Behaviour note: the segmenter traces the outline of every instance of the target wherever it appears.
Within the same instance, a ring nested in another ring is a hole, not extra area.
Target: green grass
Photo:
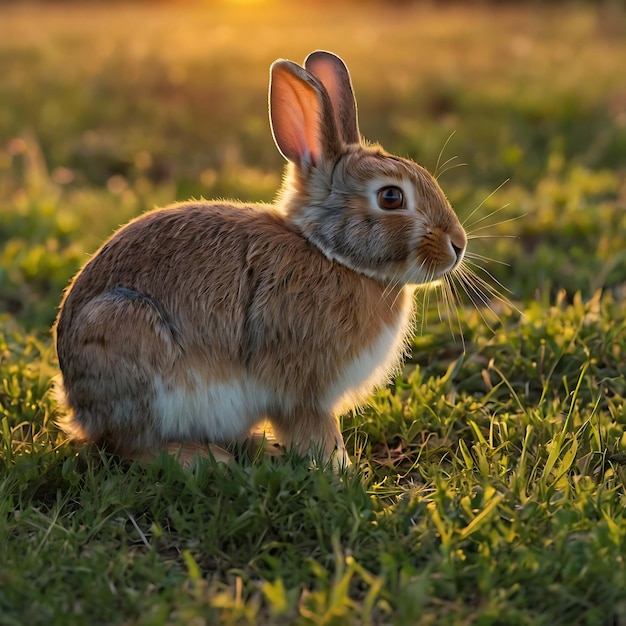
[[[0,506],[0,624],[603,624],[622,624],[626,610],[626,185],[625,15],[603,7],[428,9],[374,4],[317,9],[259,3],[242,6],[10,6],[0,9]],[[458,310],[466,349],[434,302],[424,311],[403,376],[373,398],[371,406],[344,419],[344,435],[357,472],[337,475],[294,457],[241,460],[227,469],[204,459],[186,472],[165,455],[149,466],[127,465],[100,453],[78,453],[54,426],[59,410],[51,390],[56,364],[49,329],[66,282],[114,228],[149,207],[192,196],[270,200],[280,180],[281,161],[272,144],[264,110],[268,63],[280,56],[301,60],[315,47],[341,53],[352,69],[362,129],[368,137],[435,170],[437,162],[469,163],[441,175],[441,184],[475,236],[471,249],[493,259],[484,267],[507,288],[520,313],[494,302],[498,316],[465,303]]]

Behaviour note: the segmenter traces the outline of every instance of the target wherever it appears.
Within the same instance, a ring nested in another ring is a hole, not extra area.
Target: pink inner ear
[[[331,65],[319,61],[312,64],[311,70],[322,83],[326,89],[330,97],[331,101],[334,105],[340,101],[341,89],[335,70]]]
[[[273,72],[270,97],[270,106],[272,129],[277,146],[286,159],[299,164],[306,163],[314,163],[319,159],[321,152],[320,123],[320,105],[317,94],[312,86],[295,76],[285,69],[278,68]]]
[[[358,126],[356,105],[347,68],[339,58],[332,54],[320,52],[313,52],[306,60],[306,68],[319,79],[326,89],[332,103],[337,129],[346,143],[360,143],[360,137]]]

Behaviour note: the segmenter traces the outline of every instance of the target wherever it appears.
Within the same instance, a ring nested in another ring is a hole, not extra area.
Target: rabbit
[[[267,418],[280,441],[298,454],[343,466],[350,465],[339,424],[341,414],[364,404],[374,389],[388,383],[400,367],[412,337],[415,288],[456,270],[463,258],[468,238],[436,180],[421,166],[361,140],[350,74],[342,59],[327,51],[315,51],[300,65],[280,58],[271,65],[269,96],[270,125],[276,146],[287,162],[283,184],[273,205],[190,201],[147,212],[116,231],[76,275],[65,292],[53,330],[68,414],[62,426],[74,438],[93,443],[127,459],[147,458],[163,450],[190,450],[242,441],[256,424]]]

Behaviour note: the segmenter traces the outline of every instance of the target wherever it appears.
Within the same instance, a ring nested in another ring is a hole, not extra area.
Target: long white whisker
[[[402,293],[402,289],[399,289],[390,306],[391,309],[395,306],[398,299],[401,295]],[[394,289],[397,288],[400,283],[400,279],[398,278],[395,283],[394,288]]]
[[[442,323],[444,321],[444,317],[448,319],[448,323],[450,326],[450,308],[449,303],[447,299],[446,286],[446,280],[447,276],[443,275],[439,280],[437,284],[437,287],[441,294],[438,303],[438,308],[439,318]],[[443,307],[444,316],[442,316],[442,312],[440,306],[439,307],[440,302]]]
[[[510,203],[506,203],[498,208],[477,219],[470,224],[464,224],[465,231],[473,232],[473,227],[478,224],[492,217],[510,206]],[[500,223],[495,223],[497,224],[492,224],[493,227]]]
[[[444,321],[444,317],[441,310],[442,302],[443,299],[440,296],[436,301],[437,306],[437,310],[439,321],[442,322]],[[441,283],[436,287],[441,290]]]
[[[476,233],[486,229],[487,228],[492,228],[495,226],[499,226],[503,224],[509,223],[521,219],[524,215],[520,216],[515,216],[505,220],[500,221],[495,225],[492,224],[483,226],[472,230],[467,234],[473,235]]]
[[[456,318],[457,323],[464,354],[466,351],[466,346],[462,327],[457,305],[455,294],[453,291],[453,283],[450,275],[444,275],[442,282],[442,295],[447,312],[449,326],[452,336],[454,336],[453,318]]]
[[[448,159],[442,164],[441,165],[442,168],[444,168],[450,163],[453,161],[458,159],[460,157],[456,156],[453,156]]]
[[[511,264],[497,259],[469,251],[466,251],[464,256],[465,260],[469,263],[468,259],[477,260],[492,263],[494,263],[508,267],[511,267]],[[471,264],[476,265],[475,262]]]
[[[450,326],[450,313],[449,304],[447,299],[446,286],[446,277],[445,275],[439,280],[438,287],[440,294],[440,299],[445,316]],[[445,321],[440,316],[440,321]]]
[[[399,278],[395,278],[395,279],[389,282],[383,291],[381,295],[380,300],[382,301],[386,300],[387,296],[396,288],[399,283]]]
[[[504,238],[515,239],[519,239],[519,235],[472,235],[470,234],[466,236],[468,240],[487,239],[497,239]]]
[[[475,273],[475,272],[471,272],[470,279],[474,281],[494,299],[499,301],[507,307],[522,315],[522,312],[511,300],[501,293],[489,283]],[[493,280],[506,291],[513,293],[505,287],[498,281],[494,278]]]
[[[437,180],[445,173],[453,169],[466,166],[469,164],[462,162],[464,163],[459,163],[448,167],[439,172],[437,176],[435,177]]]
[[[464,355],[466,352],[466,347],[459,309],[460,302],[459,302],[454,282],[451,275],[447,275],[445,279],[448,303],[450,310],[449,314],[450,316],[450,324],[451,332],[453,332],[452,325],[452,318],[453,314],[456,319]]]
[[[506,184],[509,182],[509,179],[506,179],[479,204],[465,219],[462,224],[464,226],[467,222],[486,202]]]
[[[456,130],[453,130],[448,137],[442,147],[438,156],[437,162],[435,168],[435,179],[437,176],[437,174],[439,170],[440,161],[447,146],[456,132]],[[448,162],[447,160],[446,163]]]
[[[505,304],[509,304],[508,299],[493,286],[486,281],[465,265],[458,270],[458,276],[461,282],[470,288],[473,293],[495,314],[491,306],[490,297],[500,301]]]
[[[466,262],[467,266],[472,266],[483,272],[493,281],[500,287],[508,293],[512,294],[513,292],[504,285],[490,272],[486,268],[482,266],[467,260]],[[473,276],[482,280],[480,276],[477,275],[475,271],[473,271],[469,268]]]
[[[466,284],[470,285],[475,294],[479,292],[484,295],[488,294],[494,299],[499,301],[506,306],[514,310],[521,315],[521,311],[503,294],[465,265],[459,273],[459,278],[465,281]],[[489,277],[506,291],[513,293],[503,285],[484,268],[476,266],[486,273]],[[489,303],[487,305],[494,315],[497,315]]]
[[[499,321],[499,318],[491,306],[488,299],[483,292],[476,287],[467,277],[464,273],[458,271],[457,275],[460,285],[467,295],[487,327],[494,333],[494,329],[485,316],[481,307],[477,306],[477,301],[482,303]]]
[[[480,288],[482,286],[479,281],[473,281],[477,277],[472,273],[468,272],[467,268],[464,268],[464,271],[457,272],[461,283],[469,288],[472,292],[486,307],[491,308],[489,300],[486,293]],[[468,295],[472,296],[468,292]]]
[[[416,331],[419,335],[423,335],[424,329],[424,320],[425,302],[425,298],[426,298],[424,289],[420,289],[419,299],[418,304],[418,317],[416,320]]]
[[[426,273],[425,282],[423,286],[422,309],[421,315],[420,334],[423,334],[424,332],[426,322],[428,307],[429,309],[430,299],[431,287],[429,283],[431,282],[434,274],[432,268]],[[421,266],[423,267],[426,259],[425,259]]]

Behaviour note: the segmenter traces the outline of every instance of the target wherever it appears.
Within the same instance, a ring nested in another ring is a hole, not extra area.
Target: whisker
[[[402,289],[399,289],[390,306],[391,309],[395,306],[398,299],[401,295],[403,293]],[[399,278],[395,281],[394,290],[400,283],[400,279]]]
[[[448,144],[456,133],[456,130],[453,130],[448,137],[442,147],[438,156],[437,162],[435,168],[435,179],[437,176],[437,174],[439,170],[440,161],[445,150]],[[448,163],[448,161],[445,162]]]
[[[490,297],[501,302],[506,305],[515,308],[506,296],[466,265],[458,272],[459,279],[471,289],[490,310],[495,314],[491,306]],[[494,281],[506,291],[511,292],[494,278]]]
[[[477,289],[486,296],[485,292],[494,299],[499,301],[506,306],[514,310],[521,315],[522,313],[512,302],[512,301],[499,291],[492,285],[465,265],[459,273],[459,277],[463,276],[463,279],[469,284],[471,284],[473,289]],[[484,272],[498,285],[510,293],[513,293],[501,283],[486,270],[480,266],[476,266]],[[489,303],[488,307],[495,316],[499,318]]]
[[[381,295],[380,300],[382,301],[386,300],[387,297],[399,283],[399,279],[394,279],[387,284]]]
[[[452,335],[454,338],[454,333],[453,318],[456,318],[457,323],[464,354],[466,351],[466,346],[461,321],[457,305],[457,299],[453,290],[453,283],[449,275],[444,275],[442,282],[442,299],[444,300],[447,313],[449,327]]]
[[[487,239],[509,238],[510,239],[519,239],[519,235],[470,235],[466,235],[468,240]]]
[[[444,322],[444,317],[442,314],[441,308],[442,304],[442,298],[437,298],[436,301],[438,317],[440,322]],[[438,284],[438,289],[442,288],[441,287],[441,283],[439,286]]]
[[[513,292],[504,285],[490,272],[484,267],[470,261],[466,261],[467,266],[472,266],[483,272],[493,281],[500,287],[512,295]],[[473,276],[476,276],[476,278],[481,278],[474,271],[470,270]]]
[[[466,251],[464,257],[467,261],[467,259],[478,260],[486,262],[494,263],[508,267],[511,267],[511,264],[500,260],[470,251]],[[481,267],[474,263],[473,263],[471,264]]]
[[[463,271],[459,271],[457,275],[460,280],[461,284],[467,286],[478,299],[483,304],[490,309],[491,305],[487,294],[480,288],[484,286],[478,281],[473,279],[478,278],[467,268],[463,268]],[[472,297],[472,302],[477,301],[468,292],[468,296]]]
[[[437,288],[440,293],[438,300],[438,306],[439,318],[442,323],[445,317],[448,321],[448,325],[450,319],[449,314],[450,312],[448,307],[447,296],[445,289],[445,276],[443,276],[438,283]],[[443,316],[439,305],[443,308]]]
[[[438,299],[437,305],[439,317],[439,320],[443,323],[446,317],[450,325],[450,310],[449,303],[447,299],[446,286],[446,282],[447,276],[443,275],[439,280],[437,284],[437,288],[441,295]],[[442,315],[441,306],[439,305],[443,305],[443,311],[444,315]]]
[[[424,328],[426,324],[424,320],[426,316],[426,304],[427,306],[426,297],[426,289],[421,289],[421,300],[419,312],[419,325],[418,330],[420,335],[424,335]]]
[[[430,283],[434,275],[432,268],[427,272],[425,279],[426,278],[424,285],[422,285],[422,307],[420,325],[420,334],[424,334],[428,308],[430,303],[430,296],[431,288]],[[424,267],[425,259],[421,266]]]
[[[455,160],[459,158],[458,156],[453,156],[448,159],[442,164],[441,165],[442,168],[444,168],[450,163]]]
[[[510,206],[510,203],[505,203],[505,204],[481,217],[476,220],[470,224],[464,224],[465,229],[471,231],[475,225],[483,221],[492,217]],[[498,223],[491,225],[494,226],[498,225]]]
[[[455,275],[452,275],[448,282],[454,299],[458,307],[455,310],[458,324],[463,346],[464,354],[466,351],[466,347],[462,327],[461,319],[459,311],[459,308],[461,304],[461,298],[458,292],[457,286],[453,279]]]
[[[462,273],[458,272],[457,275],[460,285],[467,295],[485,324],[492,333],[495,330],[484,314],[482,307],[477,305],[477,301],[482,303],[496,318],[499,322],[499,318],[491,306],[489,301],[485,294],[479,289]]]
[[[474,234],[483,230],[487,228],[493,228],[496,226],[498,226],[518,220],[526,216],[521,214],[520,216],[516,216],[500,221],[496,224],[492,224],[486,225],[476,229],[471,230],[469,234]],[[479,222],[474,222],[477,223]]]
[[[469,164],[462,162],[464,163],[459,163],[448,167],[439,172],[438,175],[434,177],[438,180],[443,174],[453,169],[466,166]]]
[[[511,180],[508,178],[504,181],[495,189],[475,208],[465,219],[462,224],[464,226],[471,217],[496,193],[506,184]]]
[[[523,315],[522,311],[506,296],[481,277],[476,274],[477,273],[471,272],[471,280],[476,281],[481,288],[488,292],[493,299],[497,300],[520,315]],[[510,290],[505,287],[498,281],[494,278],[493,280],[505,290],[512,294]]]

